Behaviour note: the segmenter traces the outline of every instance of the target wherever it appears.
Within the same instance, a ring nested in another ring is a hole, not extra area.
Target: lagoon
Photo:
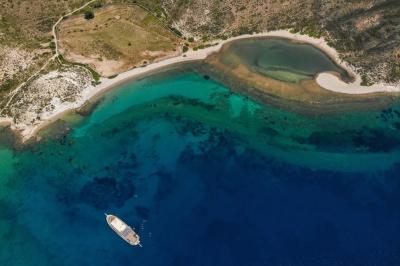
[[[320,50],[309,44],[303,43],[297,43],[286,39],[272,38],[268,39],[247,39],[237,42],[232,42],[225,50],[225,52],[222,56],[222,62],[226,64],[244,64],[254,72],[262,74],[278,80],[289,82],[298,82],[304,79],[311,79],[321,72],[336,72],[344,79],[348,81],[349,77],[345,70],[336,65],[327,55]]]

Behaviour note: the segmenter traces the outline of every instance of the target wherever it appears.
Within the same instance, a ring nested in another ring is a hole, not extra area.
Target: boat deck
[[[106,218],[107,222],[113,230],[115,232],[122,238],[127,242],[132,245],[139,245],[140,247],[140,242],[139,237],[134,230],[121,220],[117,217],[113,215],[106,215]]]

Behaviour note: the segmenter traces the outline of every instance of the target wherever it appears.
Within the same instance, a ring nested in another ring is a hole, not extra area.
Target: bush
[[[400,64],[398,65],[393,65],[392,64],[391,69],[389,73],[389,82],[396,82],[400,80]]]
[[[360,85],[363,86],[372,86],[373,84],[374,83],[370,82],[367,76],[367,75],[364,74],[361,76],[362,80]]]
[[[94,18],[94,14],[93,11],[89,10],[90,11],[85,11],[84,14],[84,18],[87,20],[93,19]]]
[[[182,37],[183,35],[179,30],[175,28],[170,26],[169,29],[179,36]]]
[[[193,37],[189,37],[188,40],[190,42],[194,42],[194,38]]]
[[[187,46],[183,46],[183,53],[187,52],[189,49],[189,47]]]

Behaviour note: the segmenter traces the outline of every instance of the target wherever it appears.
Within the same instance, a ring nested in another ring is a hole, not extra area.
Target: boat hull
[[[134,230],[128,225],[120,219],[117,217],[113,215],[107,215],[106,213],[106,220],[111,229],[129,244],[134,246],[138,245],[141,246],[140,243],[140,238]]]

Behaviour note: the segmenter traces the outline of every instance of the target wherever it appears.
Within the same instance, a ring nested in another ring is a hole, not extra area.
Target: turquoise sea
[[[400,265],[400,103],[379,111],[349,111],[328,115],[302,115],[273,107],[235,92],[197,71],[195,66],[187,65],[168,70],[129,83],[107,93],[88,115],[72,114],[57,122],[43,133],[43,140],[16,149],[3,129],[0,137],[0,265],[186,265]],[[141,237],[143,248],[132,247],[121,240],[106,224],[104,212],[115,214],[134,227]]]

